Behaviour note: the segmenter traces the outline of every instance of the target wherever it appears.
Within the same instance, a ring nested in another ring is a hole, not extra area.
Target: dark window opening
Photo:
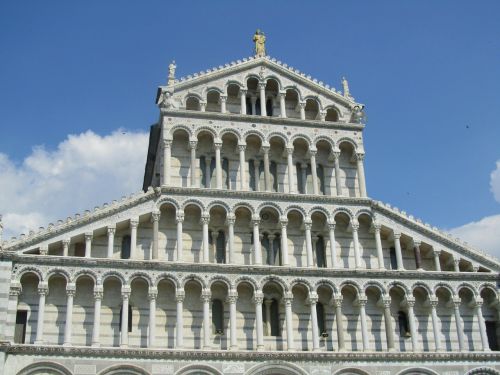
[[[219,231],[217,236],[216,243],[216,263],[221,264],[222,264],[226,263],[225,238],[225,234],[223,231]]]
[[[250,188],[254,191],[256,191],[256,187],[257,185],[256,183],[255,168],[254,160],[252,159],[251,158],[248,162],[249,167],[250,181]]]
[[[15,330],[14,335],[14,341],[15,343],[24,344],[25,342],[26,330],[27,320],[27,316],[28,312],[25,310],[18,310],[16,314]]]
[[[485,321],[486,327],[486,331],[489,345],[490,349],[494,351],[498,351],[499,350],[497,333],[497,325],[496,321]]]
[[[304,185],[303,181],[302,168],[300,163],[297,163],[296,166],[297,183],[298,187],[298,192],[302,194],[304,193]]]
[[[266,102],[266,112],[267,116],[273,116],[273,103],[272,99],[268,99]]]
[[[128,331],[129,333],[132,332],[132,308],[130,304],[128,306]],[[123,306],[120,307],[119,324],[119,330],[121,333],[122,322]]]
[[[390,250],[390,261],[391,269],[395,270],[396,268],[397,270],[397,259],[396,255],[395,248],[391,247]]]
[[[256,115],[261,115],[260,99],[256,99],[255,109]]]
[[[279,305],[277,300],[273,298],[271,306],[271,320],[270,324],[271,330],[271,336],[273,336],[277,337],[281,336],[280,327]]]
[[[408,318],[406,313],[402,311],[398,311],[398,315],[399,335],[402,337],[411,337],[411,333],[409,329],[409,323]]]
[[[320,336],[324,337],[328,337],[327,331],[326,330],[325,319],[325,315],[324,306],[321,302],[317,302],[316,307],[317,319],[318,329]]]
[[[221,300],[216,299],[212,301],[212,323],[214,331],[214,333],[218,335],[222,335],[224,333],[223,326],[223,304]]]
[[[317,173],[319,184],[319,190],[320,194],[325,195],[325,183],[324,170],[323,166],[318,164],[317,167]]]
[[[226,189],[230,189],[230,185],[229,166],[229,161],[227,158],[223,158],[222,161],[222,169],[225,175],[224,186],[225,184]]]
[[[276,234],[274,239],[273,242],[273,259],[272,264],[281,266],[282,265],[281,254],[281,238],[279,234]]]
[[[327,266],[326,262],[325,249],[325,242],[323,238],[323,236],[318,236],[318,238],[316,242],[316,253],[317,267],[322,268],[326,268]]]
[[[121,251],[121,259],[130,259],[131,253],[131,237],[130,235],[126,235],[122,238]]]
[[[271,161],[270,166],[270,172],[272,180],[272,191],[277,192],[278,190],[278,178],[277,167],[277,163],[273,161]]]
[[[252,115],[252,103],[250,98],[246,98],[246,114],[248,115]]]
[[[85,243],[76,243],[74,253],[75,257],[84,257],[85,255]]]

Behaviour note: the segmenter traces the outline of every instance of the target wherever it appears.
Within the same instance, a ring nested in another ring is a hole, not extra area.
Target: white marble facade
[[[168,85],[158,88],[159,122],[152,127],[143,191],[48,226],[38,232],[2,242],[0,268],[0,366],[4,374],[149,374],[499,374],[498,336],[499,332],[498,261],[400,210],[368,197],[364,175],[363,108],[346,89],[341,93],[269,57],[251,57],[176,81],[175,66],[171,64]]]

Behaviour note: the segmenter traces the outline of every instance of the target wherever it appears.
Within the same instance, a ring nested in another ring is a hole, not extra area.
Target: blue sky
[[[253,54],[251,37],[257,27],[267,34],[268,54],[339,89],[342,75],[349,79],[352,95],[366,105],[368,120],[365,133],[367,186],[370,196],[398,207],[437,226],[450,229],[486,218],[497,218],[500,230],[500,173],[492,175],[500,158],[500,93],[498,89],[500,80],[500,2],[496,1],[335,1],[276,1],[226,1],[140,2],[106,1],[67,2],[59,1],[1,2],[0,7],[0,43],[3,52],[0,61],[0,157],[0,181],[7,185],[12,174],[25,183],[26,190],[40,188],[38,175],[51,166],[63,153],[64,146],[72,145],[67,136],[73,134],[76,143],[90,139],[115,144],[111,135],[142,134],[159,117],[154,101],[157,86],[165,82],[169,61],[176,59],[178,75],[186,75]],[[142,154],[133,163],[138,163],[140,171],[126,184],[115,183],[115,188],[103,188],[102,195],[73,199],[73,207],[46,214],[42,206],[37,208],[41,217],[53,220],[55,214],[66,215],[113,198],[112,194],[128,193],[139,189],[144,159]],[[6,198],[0,212],[15,212],[19,192]],[[34,172],[33,159],[47,163]],[[116,180],[122,177],[113,173],[102,173]],[[28,212],[28,204],[18,212]],[[95,184],[108,184],[96,179]]]

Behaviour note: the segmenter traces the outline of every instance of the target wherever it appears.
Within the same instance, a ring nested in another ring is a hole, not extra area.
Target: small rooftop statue
[[[255,44],[255,56],[258,57],[263,57],[266,55],[265,44],[266,38],[263,32],[259,29],[257,29],[253,37],[253,40]]]
[[[175,72],[176,68],[175,59],[170,65],[169,63],[169,67],[168,84],[169,86],[173,85],[175,82]]]

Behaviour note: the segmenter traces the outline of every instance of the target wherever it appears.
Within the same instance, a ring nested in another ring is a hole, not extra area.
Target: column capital
[[[210,289],[203,289],[201,295],[201,300],[205,303],[207,303],[211,301],[211,293]]]
[[[339,160],[341,152],[340,150],[334,150],[333,152],[332,150],[332,155],[334,160]]]
[[[433,254],[435,257],[439,257],[442,251],[442,250],[437,249],[433,249]]]
[[[366,305],[368,301],[367,297],[364,294],[363,296],[359,296],[356,302],[359,307],[364,306],[362,307],[366,306]]]
[[[252,222],[254,226],[256,225],[260,225],[260,223],[261,219],[259,215],[253,215],[251,221],[252,219]]]
[[[185,216],[183,212],[181,214],[180,212],[176,214],[176,223],[182,223],[184,220]]]
[[[308,152],[310,157],[315,157],[317,154],[317,149],[315,148],[310,148]]]
[[[152,222],[159,221],[161,213],[158,211],[153,211],[151,214],[151,220]]]
[[[122,299],[128,299],[130,297],[131,291],[131,287],[127,285],[121,287],[121,291]]]
[[[228,293],[227,300],[227,302],[231,304],[235,304],[238,298],[238,294],[236,289],[230,289]]]
[[[483,300],[480,298],[475,298],[471,303],[471,307],[473,307],[475,309],[479,309],[481,308],[483,304]]]
[[[413,239],[413,243],[414,247],[420,247],[421,243],[421,240],[417,239]]]
[[[9,292],[9,296],[16,296],[16,297],[20,295],[22,291],[22,287],[20,283],[12,283],[10,286]]]
[[[91,240],[92,240],[93,236],[93,233],[91,232],[87,232],[84,234],[85,238],[86,241]]]
[[[239,143],[237,146],[239,151],[242,152],[240,151],[245,151],[246,149],[246,145],[247,147],[246,143]]]
[[[365,156],[365,153],[363,152],[356,152],[355,156],[357,161],[363,161]]]
[[[148,298],[149,300],[156,299],[158,294],[158,289],[155,287],[149,287],[148,292]]]
[[[429,300],[429,306],[430,304],[431,308],[435,309],[437,307],[438,303],[438,298],[435,296],[430,296],[428,302]]]
[[[342,306],[343,298],[344,297],[340,294],[335,294],[332,299],[331,303],[335,308],[340,307]]]
[[[292,145],[287,145],[286,147],[286,151],[288,155],[292,155],[294,151],[294,146]]]
[[[381,231],[381,227],[382,227],[381,223],[377,222],[373,222],[372,225],[375,231],[375,232],[379,232]]]
[[[294,298],[293,294],[290,292],[286,292],[283,297],[283,299],[286,305],[287,304],[291,304]]]
[[[392,301],[390,297],[384,297],[383,296],[382,301],[384,308],[390,308],[391,304],[391,300]]]
[[[163,147],[166,148],[170,148],[172,144],[172,139],[163,139]]]
[[[398,241],[401,237],[401,232],[395,231],[393,229],[393,236],[395,240],[397,239]]]
[[[39,283],[38,288],[38,294],[41,295],[47,295],[49,291],[48,284],[46,283]]]
[[[197,147],[197,145],[198,141],[196,140],[191,140],[190,139],[189,144],[190,149],[196,149]]]
[[[453,298],[452,296],[451,303],[453,304],[455,308],[459,308],[461,304],[461,302],[462,302],[460,297],[456,296],[454,296]]]
[[[312,219],[310,217],[306,217],[304,220],[304,224],[306,227],[306,229],[311,229],[312,225]]]
[[[319,111],[320,119],[321,121],[325,121],[327,112],[326,110],[321,110]]]
[[[271,305],[273,301],[273,299],[265,298],[264,297],[263,303],[267,306],[265,307],[270,306],[271,306]]]
[[[302,109],[305,108],[306,104],[306,102],[298,102],[298,104]]]
[[[352,221],[350,224],[353,232],[357,232],[359,228],[359,223],[356,221]]]
[[[307,302],[310,305],[316,305],[319,299],[318,294],[315,292],[310,292],[308,297]]]
[[[48,245],[41,245],[39,249],[40,253],[40,255],[47,255],[48,253]]]
[[[76,284],[74,283],[68,283],[66,287],[66,292],[67,296],[74,296],[76,292]]]
[[[414,307],[416,302],[415,298],[411,297],[406,297],[404,301],[408,307],[412,308]]]
[[[286,95],[286,91],[284,91],[280,90],[277,95],[281,100],[282,96],[284,98]]]
[[[454,254],[453,257],[453,263],[457,264],[457,265],[459,264],[461,259],[458,255]]]
[[[220,95],[220,98],[221,102],[225,102],[227,99],[227,95]]]
[[[185,291],[182,289],[176,289],[176,293],[175,296],[176,302],[183,302],[185,298]]]
[[[264,91],[267,84],[267,82],[259,82],[259,88],[260,90],[264,89]]]
[[[116,231],[116,226],[114,223],[113,225],[109,225],[107,228],[107,234],[110,235],[114,235]]]
[[[201,224],[208,224],[210,220],[210,216],[209,212],[203,211],[205,212],[202,212],[200,219]]]
[[[236,217],[234,213],[228,213],[226,217],[227,224],[230,225],[234,225],[235,223]]]
[[[133,228],[137,228],[137,227],[139,223],[139,218],[137,217],[133,218],[131,218],[130,221],[130,227]]]
[[[222,147],[222,141],[220,140],[215,140],[214,143],[214,149],[216,150],[220,150]]]
[[[289,222],[287,217],[283,216],[281,217],[280,218],[280,224],[281,228],[287,227],[288,223]]]
[[[255,291],[253,300],[254,304],[259,305],[263,304],[264,296],[262,292],[263,291],[258,290],[259,291]]]
[[[241,88],[240,87],[239,92],[241,95],[246,95],[246,94],[248,91],[249,90],[245,88]]]
[[[95,286],[94,289],[93,294],[94,300],[102,300],[103,298],[103,290],[102,286]]]
[[[65,246],[69,246],[69,245],[71,241],[69,238],[64,239],[62,240],[62,244]]]

